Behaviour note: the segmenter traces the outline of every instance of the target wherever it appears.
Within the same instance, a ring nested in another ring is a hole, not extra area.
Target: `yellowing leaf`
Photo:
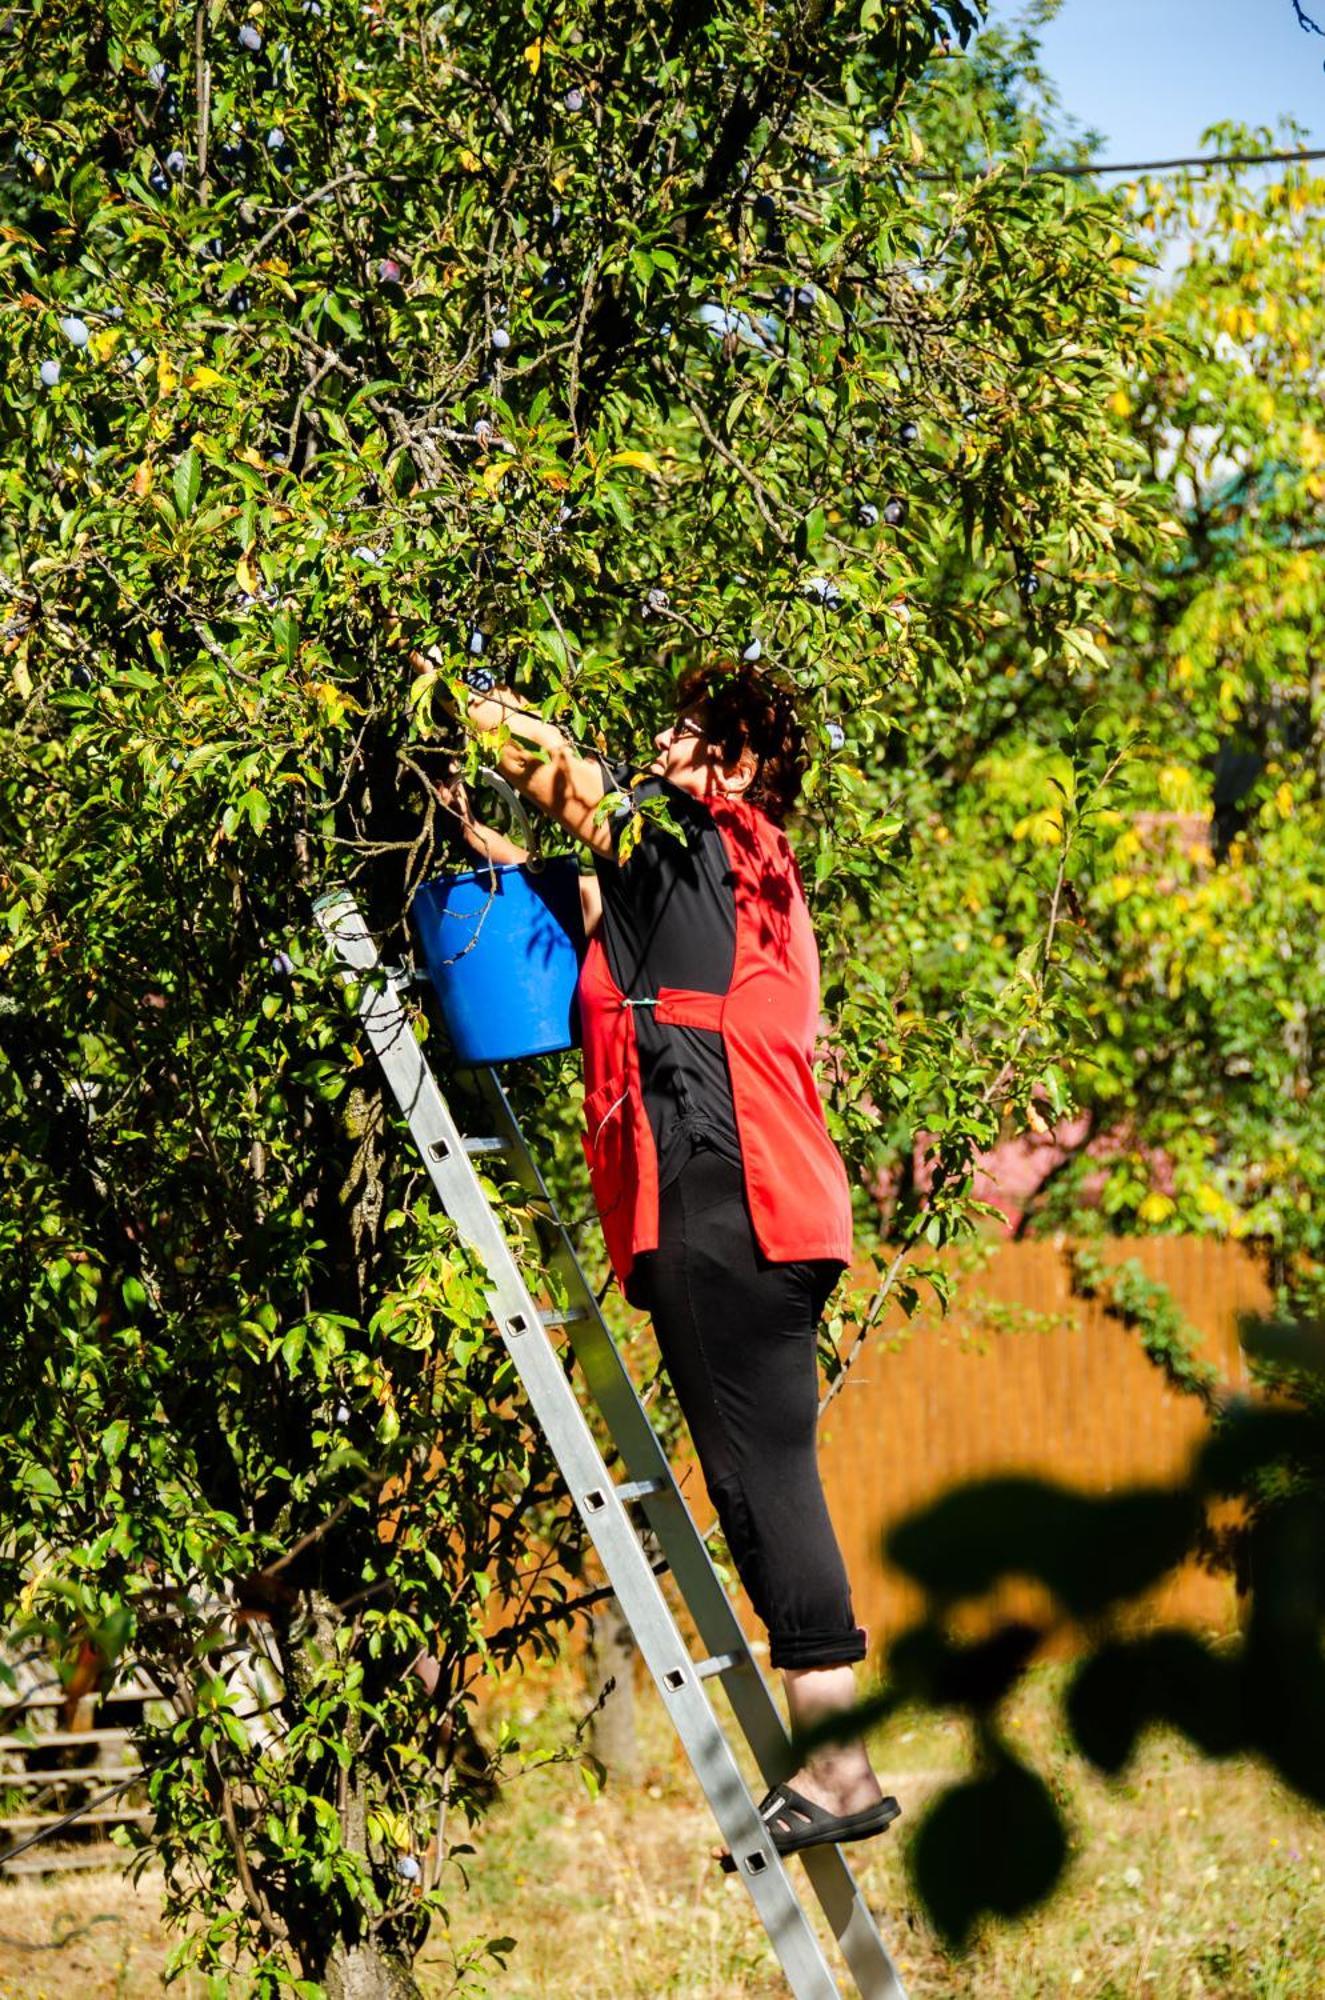
[[[1278,787],[1275,794],[1275,803],[1282,817],[1286,819],[1292,816],[1294,808],[1294,795],[1291,787],[1286,781]]]
[[[1210,1215],[1227,1224],[1236,1218],[1237,1212],[1235,1207],[1221,1191],[1212,1184],[1207,1182],[1199,1185],[1196,1191],[1196,1203],[1202,1213]]]
[[[467,171],[475,173],[481,171],[482,163],[479,157],[471,150],[467,148],[461,148],[457,155],[458,164]]]
[[[362,713],[360,705],[340,689],[328,682],[315,682],[310,684],[309,691],[333,726],[340,724],[349,713]]]
[[[481,476],[483,485],[490,496],[494,495],[502,479],[513,467],[513,461],[507,457],[492,462],[485,468]]]
[[[1144,1197],[1137,1210],[1138,1220],[1150,1224],[1159,1224],[1168,1219],[1176,1210],[1176,1204],[1169,1196],[1153,1191]]]
[[[1053,806],[1022,818],[1013,828],[1013,838],[1017,840],[1028,839],[1035,845],[1050,846],[1062,844],[1062,821],[1060,807]]]
[[[105,361],[112,353],[122,337],[123,329],[115,326],[110,326],[101,329],[93,334],[89,342],[89,350],[98,361]]]
[[[260,470],[268,470],[268,463],[257,450],[250,446],[242,449],[236,453],[237,460]]]
[[[523,51],[523,58],[529,66],[532,74],[537,74],[541,64],[543,44],[540,36],[526,45]]]
[[[236,566],[235,575],[240,588],[250,596],[256,595],[259,588],[259,580],[255,574],[250,559],[251,551],[245,551],[241,556]]]
[[[137,467],[132,484],[132,490],[136,498],[145,498],[152,488],[154,476],[154,467],[152,461],[146,459]]]
[[[662,478],[661,468],[651,452],[629,449],[613,452],[606,461],[608,466],[623,465],[637,468],[654,477]]]
[[[622,865],[626,862],[642,836],[643,830],[643,817],[636,812],[626,823],[620,834],[618,842],[618,856]]]
[[[216,370],[206,365],[201,365],[192,371],[186,381],[186,387],[191,390],[203,390],[211,388],[221,388],[226,386],[226,378]]]
[[[156,356],[156,366],[158,395],[162,397],[170,395],[179,386],[180,376],[169,355],[164,350]]]
[[[1180,812],[1192,812],[1200,810],[1203,802],[1201,781],[1197,773],[1186,766],[1175,762],[1168,762],[1161,766],[1157,774],[1157,785],[1161,799],[1168,809]]]

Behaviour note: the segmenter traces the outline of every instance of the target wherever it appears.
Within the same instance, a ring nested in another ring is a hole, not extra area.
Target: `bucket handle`
[[[487,767],[480,767],[476,776],[497,794],[511,811],[519,826],[528,854],[527,867],[536,874],[546,866],[546,858],[536,852],[542,831],[542,820],[533,826],[523,801],[509,781],[497,772]]]

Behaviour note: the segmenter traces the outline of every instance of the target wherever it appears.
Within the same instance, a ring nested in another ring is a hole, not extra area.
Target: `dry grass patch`
[[[1074,1858],[1061,1894],[1024,1925],[990,1930],[965,1960],[949,1959],[928,1932],[906,1887],[902,1844],[938,1781],[965,1768],[967,1740],[959,1724],[913,1714],[878,1738],[875,1757],[905,1808],[898,1832],[854,1849],[857,1874],[917,2000],[1203,2000],[1313,2000],[1325,1990],[1325,1822],[1245,1760],[1208,1767],[1172,1737],[1151,1738],[1125,1784],[1105,1785],[1071,1754],[1056,1716],[1064,1669],[1039,1670],[1009,1709],[1012,1738],[1051,1785],[1071,1821]],[[518,1940],[508,1963],[486,1973],[492,2000],[769,2000],[786,1992],[747,1895],[708,1858],[716,1832],[657,1702],[647,1693],[639,1701],[644,1768],[640,1786],[591,1797],[573,1766],[532,1770],[509,1786],[498,1808],[470,1835],[475,1852],[460,1859],[470,1891],[454,1876],[449,1930],[434,1932],[418,1968],[428,2000],[453,1994],[455,1959],[485,1938],[506,1933]],[[137,1892],[122,1878],[101,1874],[0,1883],[0,2000],[136,2000],[159,1992],[166,1949],[150,1875]],[[569,1669],[554,1684],[511,1683],[488,1705],[487,1728],[503,1713],[521,1732],[523,1753],[533,1761],[566,1739],[584,1707]],[[209,1989],[195,1978],[174,1988],[181,2000],[203,2000]]]

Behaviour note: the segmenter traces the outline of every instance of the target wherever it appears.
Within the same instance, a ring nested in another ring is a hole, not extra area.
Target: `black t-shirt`
[[[648,819],[624,863],[594,854],[603,910],[601,937],[613,978],[629,999],[656,998],[661,986],[726,994],[733,974],[736,939],[735,881],[715,820],[703,802],[657,775],[631,785],[636,766],[599,757],[609,789],[629,790],[635,801],[665,795],[673,817],[686,833],[684,844]],[[660,1191],[673,1180],[696,1149],[706,1145],[739,1166],[742,1159],[723,1037],[718,1031],[657,1023],[648,1007],[634,1009],[644,1102],[657,1147]],[[625,801],[609,818],[614,852],[634,809]]]

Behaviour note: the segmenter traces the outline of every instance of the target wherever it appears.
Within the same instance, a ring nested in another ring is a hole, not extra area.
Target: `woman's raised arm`
[[[510,689],[500,685],[485,693],[470,692],[464,722],[481,736],[495,734],[504,724],[510,733],[498,752],[494,767],[526,799],[595,851],[611,859],[613,851],[609,827],[595,812],[606,791],[602,770],[597,761],[581,756],[561,730],[530,708]],[[435,665],[418,652],[410,655],[419,671],[436,672]],[[454,714],[459,712],[444,691],[438,696]]]

